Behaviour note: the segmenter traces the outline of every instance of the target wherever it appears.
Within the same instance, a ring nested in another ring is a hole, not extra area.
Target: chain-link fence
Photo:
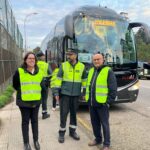
[[[0,75],[0,93],[5,89],[8,84],[9,83],[10,83],[12,79],[12,75],[18,66],[19,65],[20,65],[22,59],[23,45],[23,39],[18,27],[18,26],[13,15],[12,10],[8,2],[8,0],[0,0]]]

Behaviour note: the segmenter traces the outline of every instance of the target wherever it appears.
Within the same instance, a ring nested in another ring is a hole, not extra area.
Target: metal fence
[[[20,63],[21,63],[23,50],[23,39],[18,27],[18,26],[13,15],[12,9],[11,8],[8,2],[8,0],[0,0],[0,75],[0,93],[2,92],[11,81],[12,79],[12,75]]]

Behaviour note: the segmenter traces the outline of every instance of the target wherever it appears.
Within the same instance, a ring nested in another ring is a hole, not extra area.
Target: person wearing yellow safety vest
[[[45,119],[50,117],[50,114],[47,113],[47,104],[48,94],[49,82],[50,76],[52,72],[50,66],[49,67],[48,63],[45,62],[45,56],[43,52],[41,51],[39,51],[36,55],[38,59],[38,60],[37,64],[40,69],[42,70],[45,83],[45,85],[43,89],[42,90],[42,119]]]
[[[77,53],[75,50],[71,49],[69,49],[67,53],[66,52],[68,61],[65,62],[60,66],[59,71],[57,76],[58,78],[56,85],[59,89],[60,87],[60,123],[59,136],[58,140],[60,143],[64,143],[65,138],[64,137],[66,130],[66,122],[69,111],[70,113],[70,117],[69,134],[72,138],[76,140],[80,140],[80,138],[78,134],[76,132],[77,122],[76,115],[76,111],[78,103],[79,96],[81,95],[81,86],[85,87],[86,83],[86,78],[87,78],[84,64],[80,63],[82,62],[77,61]],[[54,92],[55,97],[58,101],[59,99],[59,93],[57,89],[57,92]]]
[[[22,132],[24,144],[24,150],[31,150],[31,147],[29,143],[29,123],[31,119],[33,137],[35,149],[38,150],[40,150],[40,145],[38,141],[38,115],[39,109],[41,102],[41,90],[43,86],[43,75],[41,71],[39,69],[37,65],[37,59],[34,53],[33,52],[29,52],[25,55],[23,64],[18,68],[13,77],[13,86],[17,92],[16,99],[16,103],[18,106],[20,110],[22,118]]]
[[[57,76],[59,69],[57,65],[58,64],[53,63],[53,67],[52,70],[53,68],[52,76],[50,82],[50,88],[52,89],[52,93],[54,93],[54,91],[57,87],[56,83],[57,83],[56,79],[57,81]],[[53,95],[52,106],[52,110],[55,111],[56,109],[56,105],[58,109],[59,105],[59,101],[55,99],[55,95]]]
[[[104,65],[104,58],[102,54],[98,53],[97,53],[93,55],[93,63],[94,67],[89,70],[87,81],[86,90],[86,94],[85,98],[89,105],[90,114],[92,127],[93,127],[93,131],[95,138],[95,139],[87,144],[90,146],[94,146],[98,144],[102,144],[102,140],[103,142],[103,150],[109,150],[110,142],[110,136],[109,117],[109,104],[111,104],[115,99],[117,91],[117,84],[115,76],[113,72],[110,67]],[[102,139],[101,127],[103,130],[104,142]]]

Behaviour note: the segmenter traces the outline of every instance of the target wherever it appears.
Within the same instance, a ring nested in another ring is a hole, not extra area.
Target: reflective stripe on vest
[[[41,100],[41,86],[40,86],[43,76],[41,71],[39,69],[39,71],[36,75],[32,75],[24,71],[24,69],[20,68],[17,70],[19,71],[20,79],[21,91],[21,95],[22,101],[30,101]]]
[[[42,70],[43,73],[43,77],[47,77],[48,75],[48,63],[47,63],[43,61],[38,61],[37,63],[38,67]]]
[[[82,88],[86,88],[86,83],[87,79],[82,79]]]
[[[108,77],[108,73],[110,68],[108,67],[104,67],[100,72],[98,76],[97,75],[96,84],[96,94],[95,92],[96,96],[95,94],[96,98],[96,101],[99,103],[106,103],[108,94],[108,85],[107,81]],[[89,99],[89,87],[91,83],[92,77],[94,72],[94,68],[91,68],[89,72],[87,81],[86,90],[86,101],[90,100]]]
[[[81,83],[83,71],[84,71],[84,65],[82,63],[78,62],[74,67],[73,69],[73,67],[68,61],[66,62],[64,62],[62,66],[63,68],[64,75],[63,76],[63,81],[72,82],[77,82]]]
[[[61,88],[62,82],[62,78],[58,77],[57,77],[54,84],[55,84],[55,88]]]

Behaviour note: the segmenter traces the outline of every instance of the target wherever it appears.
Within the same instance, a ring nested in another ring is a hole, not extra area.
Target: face
[[[69,62],[74,62],[76,60],[77,56],[75,53],[69,53],[68,55],[67,53],[67,58]]]
[[[93,63],[96,68],[98,68],[103,65],[104,61],[104,59],[102,55],[100,54],[97,54],[93,55]]]
[[[41,60],[45,61],[45,55],[44,55],[40,57],[41,59]]]
[[[26,60],[27,67],[29,67],[34,68],[35,64],[35,56],[33,54],[29,54]]]

